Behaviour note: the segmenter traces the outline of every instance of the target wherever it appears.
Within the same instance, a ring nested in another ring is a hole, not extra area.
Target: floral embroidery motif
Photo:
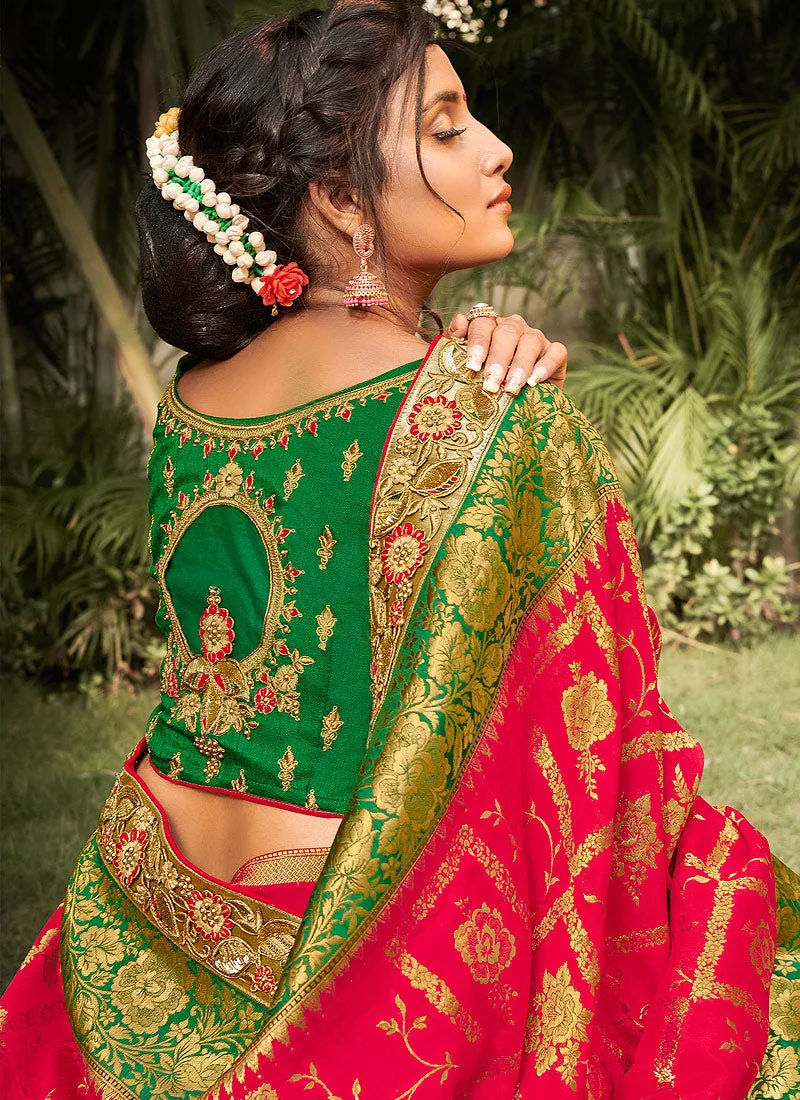
[[[332,634],[334,626],[338,620],[333,615],[330,607],[328,604],[316,617],[318,625],[316,631],[319,638],[319,648],[325,652],[327,643]]]
[[[305,808],[310,809],[319,809],[315,794],[313,787],[308,792],[305,802]]]
[[[230,937],[234,922],[230,918],[230,908],[219,895],[213,893],[209,890],[196,891],[189,897],[188,904],[189,918],[204,939],[216,942],[221,939]]]
[[[231,460],[220,469],[214,480],[214,487],[217,493],[223,498],[233,498],[242,486],[244,476],[242,468],[235,462]]]
[[[571,982],[568,964],[564,962],[555,974],[545,971],[542,984],[542,991],[533,995],[532,1010],[527,1022],[524,1047],[525,1051],[534,1054],[536,1074],[540,1076],[554,1068],[567,1086],[574,1089],[581,1047],[587,1040],[587,1026],[592,1014],[582,1006],[580,995]]]
[[[339,716],[338,706],[334,706],[330,712],[323,719],[321,734],[323,745],[323,751],[327,751],[331,748],[339,730],[343,724]]]
[[[395,528],[393,532],[384,539],[381,557],[383,575],[390,584],[400,585],[403,581],[409,579],[423,563],[425,553],[429,548],[422,530],[416,528],[410,521]]]
[[[500,912],[491,908],[484,902],[479,909],[474,910],[470,917],[455,931],[454,938],[455,945],[476,981],[483,985],[496,981],[502,970],[510,964],[516,953],[514,938],[503,925]]]
[[[326,524],[322,534],[319,537],[320,547],[317,551],[317,555],[320,559],[319,569],[325,570],[333,554],[333,548],[336,544],[337,540],[333,537],[330,527]]]
[[[288,500],[292,493],[298,487],[301,478],[305,476],[302,466],[301,460],[297,459],[290,469],[286,471],[286,476],[283,485],[283,491],[284,499]]]
[[[596,773],[606,771],[605,767],[592,750],[593,745],[607,737],[615,729],[617,717],[615,709],[608,696],[607,684],[591,671],[581,676],[580,664],[575,662],[569,665],[576,682],[564,691],[561,704],[569,743],[579,754],[578,768],[590,798],[597,800]]]
[[[422,401],[415,404],[408,420],[410,432],[423,443],[431,439],[437,442],[444,438],[453,434],[460,426],[463,415],[458,409],[454,401],[447,399],[442,393],[435,396],[425,396]]]
[[[275,692],[272,688],[264,687],[260,687],[255,692],[253,697],[254,707],[256,711],[262,714],[266,714],[274,710],[277,704],[277,697]]]
[[[271,968],[263,966],[256,969],[252,976],[252,984],[254,989],[263,994],[272,995],[277,985],[275,977]]]
[[[357,438],[348,448],[343,451],[343,462],[340,464],[343,471],[343,481],[348,482],[356,468],[357,462],[363,455],[359,448]]]
[[[233,620],[226,609],[220,606],[221,596],[218,588],[210,586],[207,606],[200,618],[199,630],[203,655],[209,662],[214,663],[230,655],[235,637]]]
[[[186,691],[175,708],[175,714],[193,733],[197,728],[199,717],[199,732],[194,741],[195,746],[206,757],[205,776],[209,783],[218,773],[224,750],[215,739],[233,729],[248,736],[256,724],[253,709],[249,702],[250,684],[239,662],[229,657],[234,639],[234,623],[227,610],[220,606],[220,591],[211,586],[206,607],[200,620],[202,656],[194,657],[183,671],[182,684]]]
[[[122,833],[117,841],[112,861],[121,881],[127,885],[135,879],[141,867],[144,856],[144,851],[148,841],[148,837],[145,831],[133,828],[128,832]]]
[[[293,781],[294,773],[298,763],[291,749],[288,745],[283,755],[278,761],[279,769],[278,776],[284,791],[288,791]]]
[[[170,761],[168,774],[168,778],[174,780],[178,780],[184,768],[181,759],[181,753],[177,752],[173,756]]]
[[[238,777],[231,781],[231,788],[238,793],[246,793],[248,790],[244,769],[242,767]]]
[[[175,468],[173,463],[171,457],[167,457],[167,459],[163,469],[163,477],[165,486],[168,496],[172,497],[174,490],[174,486]]]

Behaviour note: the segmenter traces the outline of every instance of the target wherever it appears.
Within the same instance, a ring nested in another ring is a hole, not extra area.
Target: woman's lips
[[[495,209],[507,214],[512,212],[512,208],[509,199],[512,192],[510,185],[506,184],[498,194],[488,205],[490,209]]]

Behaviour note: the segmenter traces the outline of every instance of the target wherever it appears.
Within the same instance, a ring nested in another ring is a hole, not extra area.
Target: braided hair
[[[296,261],[313,282],[320,271],[319,261],[310,254],[299,223],[310,181],[353,187],[363,198],[369,218],[380,234],[375,206],[388,174],[380,148],[389,91],[405,73],[416,73],[417,162],[426,47],[434,39],[435,25],[418,0],[336,0],[328,11],[313,9],[239,33],[217,46],[190,78],[180,115],[180,147],[238,202],[252,229],[261,229],[279,264]],[[228,269],[205,240],[150,182],[136,204],[140,239],[143,302],[149,321],[162,340],[204,359],[219,360],[237,353],[274,321],[252,290],[231,280]],[[294,308],[305,308],[305,295]]]

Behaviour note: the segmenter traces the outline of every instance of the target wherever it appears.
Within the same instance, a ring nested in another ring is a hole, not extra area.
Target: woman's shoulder
[[[612,456],[601,432],[563,391],[553,383],[545,382],[532,387],[523,387],[523,391],[509,403],[496,434],[500,443],[520,453],[524,452],[534,464],[547,467],[556,465],[571,469],[577,477],[579,469],[589,469],[598,484],[617,483],[617,477]]]

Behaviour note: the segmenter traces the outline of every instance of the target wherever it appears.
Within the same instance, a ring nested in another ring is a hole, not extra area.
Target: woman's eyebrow
[[[466,103],[466,94],[462,92],[453,90],[438,92],[428,103],[424,105],[422,111],[423,115],[429,111],[440,102],[448,102],[457,103],[462,101]]]

